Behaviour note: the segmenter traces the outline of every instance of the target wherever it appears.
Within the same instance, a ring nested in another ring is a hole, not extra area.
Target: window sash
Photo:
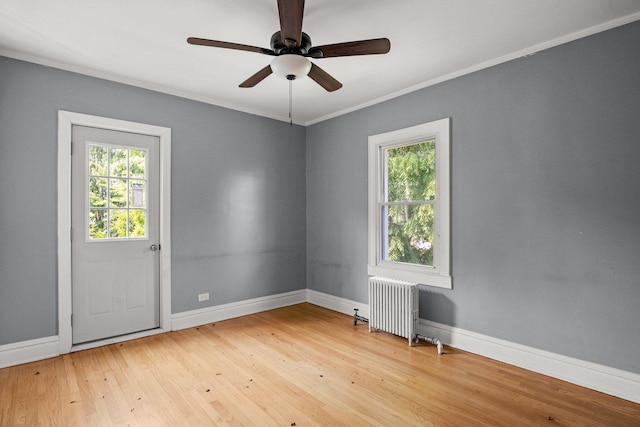
[[[408,241],[404,239],[397,239],[398,236],[393,236],[391,231],[393,226],[402,228],[404,223],[402,216],[407,222],[415,215],[420,215],[420,211],[408,209],[414,207],[430,206],[431,213],[435,212],[433,203],[415,203],[405,204],[401,203],[381,204],[379,208],[380,222],[381,229],[380,234],[379,256],[378,260],[386,262],[397,263],[427,267],[434,267],[436,262],[437,246],[434,232],[436,224],[435,218],[431,218],[430,231],[429,235],[421,235],[417,233],[410,236],[404,236],[410,238]],[[390,212],[391,206],[406,208],[394,213]],[[424,245],[427,244],[432,247],[419,249],[420,244]],[[412,258],[415,262],[409,261]]]

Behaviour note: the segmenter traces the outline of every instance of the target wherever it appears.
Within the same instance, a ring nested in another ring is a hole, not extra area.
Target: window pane
[[[110,207],[127,207],[127,180],[121,179],[110,179],[110,192],[109,196],[110,202]]]
[[[101,239],[107,237],[107,218],[108,214],[106,209],[91,209],[89,212],[89,237],[92,239]]]
[[[127,154],[128,150],[121,148],[109,148],[110,158],[110,176],[125,177],[127,176]]]
[[[382,258],[385,260],[424,265],[433,265],[433,205],[400,205],[383,207],[383,218],[386,218],[386,222],[383,226],[383,237],[384,242]]]
[[[142,210],[133,209],[129,211],[129,237],[145,237],[145,219],[146,211]]]
[[[89,179],[89,206],[94,207],[107,207],[107,178],[99,178],[93,177]]]
[[[88,163],[89,167],[89,175],[95,175],[106,176],[107,172],[107,151],[105,147],[93,145],[89,145]]]
[[[123,209],[111,209],[109,213],[109,237],[114,238],[123,238],[127,237],[127,210]]]
[[[139,150],[130,150],[129,158],[130,168],[130,177],[135,178],[145,178],[145,151]]]
[[[386,169],[386,201],[418,201],[435,199],[435,139],[411,145],[385,149]]]
[[[89,170],[87,195],[89,211],[87,228],[89,239],[115,239],[138,238],[146,237],[146,190],[147,180],[145,179],[147,150],[131,147],[112,147],[94,143],[88,145],[88,155],[87,162]]]
[[[139,208],[145,206],[145,199],[144,195],[145,187],[145,182],[138,180],[131,180],[130,183],[131,187],[130,190],[130,194],[129,207],[135,207]]]

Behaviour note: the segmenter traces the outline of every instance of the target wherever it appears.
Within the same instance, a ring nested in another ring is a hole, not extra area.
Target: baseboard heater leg
[[[360,321],[366,323],[370,322],[369,321],[367,318],[363,317],[358,314],[359,309],[355,308],[354,309],[354,314],[353,319],[354,317],[354,321],[353,325],[356,326],[357,326],[357,322]]]
[[[444,354],[443,353],[443,346],[441,342],[437,338],[433,337],[428,337],[417,334],[416,335],[415,342],[418,343],[420,339],[421,339],[431,344],[437,345],[437,351],[438,355]]]

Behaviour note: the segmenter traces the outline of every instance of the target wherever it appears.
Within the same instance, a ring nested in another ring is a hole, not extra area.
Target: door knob
[[[156,251],[160,249],[160,245],[153,244],[150,246],[150,250],[152,251]]]

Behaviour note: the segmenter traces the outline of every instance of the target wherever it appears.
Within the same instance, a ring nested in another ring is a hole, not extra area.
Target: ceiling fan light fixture
[[[311,62],[304,57],[296,54],[282,54],[284,55],[277,56],[271,61],[270,66],[274,74],[284,79],[291,80],[299,79],[307,75],[311,68]]]

